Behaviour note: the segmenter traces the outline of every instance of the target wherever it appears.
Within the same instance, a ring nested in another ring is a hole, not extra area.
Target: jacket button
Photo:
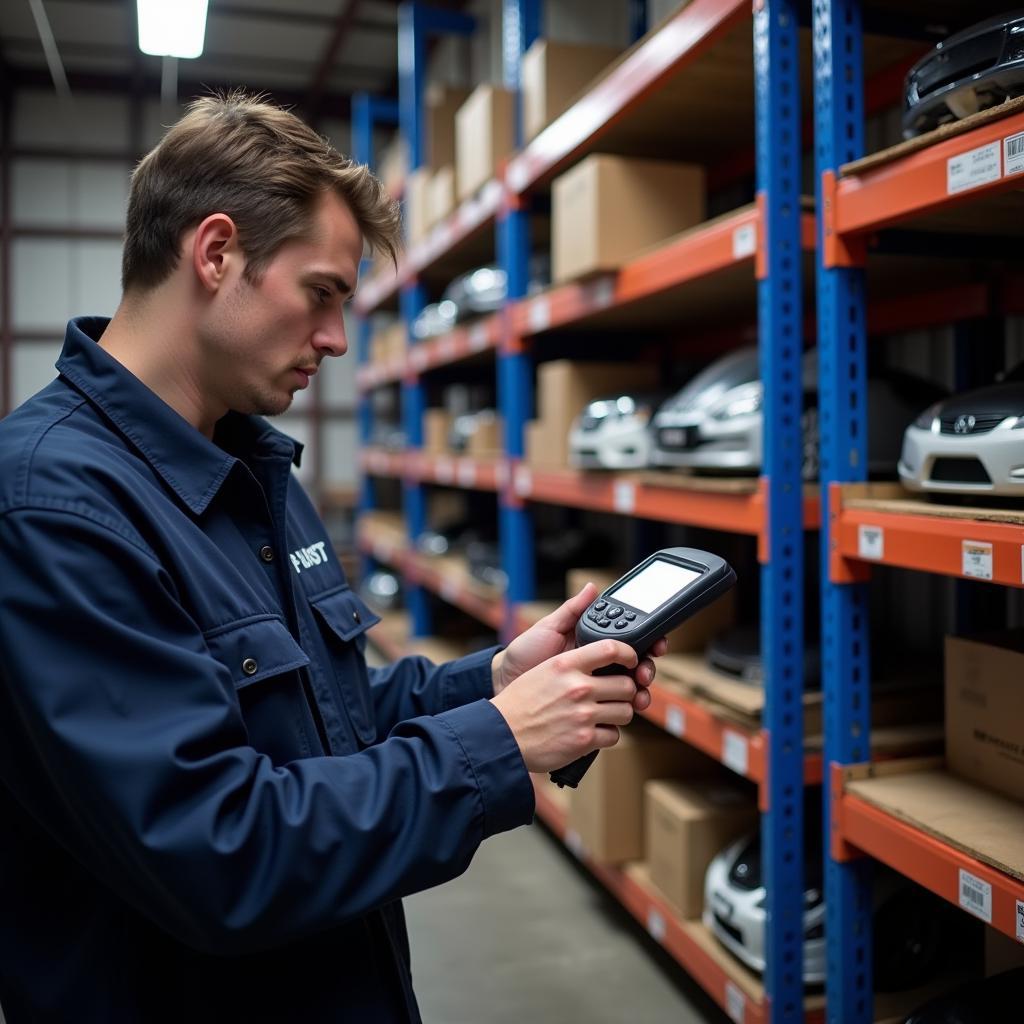
[[[354,620],[357,624],[361,623],[361,617],[358,611],[353,611],[352,615]]]
[[[245,674],[250,676],[256,673],[258,669],[258,664],[256,660],[250,657],[243,660],[242,665],[242,669]]]
[[[272,548],[268,545],[263,545],[259,551],[259,556],[264,562],[269,563],[274,560],[274,553]]]

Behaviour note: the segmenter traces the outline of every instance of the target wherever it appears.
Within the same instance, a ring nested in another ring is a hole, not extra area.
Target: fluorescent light
[[[181,58],[197,58],[203,53],[208,0],[137,0],[139,39],[139,48],[144,53],[157,56],[169,56]]]

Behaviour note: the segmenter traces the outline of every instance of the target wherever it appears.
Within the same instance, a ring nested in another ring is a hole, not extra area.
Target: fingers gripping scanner
[[[629,645],[641,660],[655,642],[732,588],[736,580],[735,572],[722,557],[699,549],[676,547],[657,551],[623,576],[595,599],[578,621],[576,632],[576,647],[608,638],[619,640]],[[551,773],[551,778],[557,785],[575,788],[597,756],[596,750]],[[614,663],[598,669],[594,675],[629,674],[629,670]]]

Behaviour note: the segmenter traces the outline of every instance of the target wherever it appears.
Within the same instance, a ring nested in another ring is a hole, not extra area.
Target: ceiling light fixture
[[[196,58],[202,54],[205,34],[208,0],[137,0],[139,47],[142,52],[151,55],[184,58]]]

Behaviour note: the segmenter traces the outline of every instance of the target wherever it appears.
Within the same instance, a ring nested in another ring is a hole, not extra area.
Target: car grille
[[[743,936],[739,929],[723,919],[721,915],[715,911],[714,916],[715,922],[721,928],[739,944],[743,945]]]
[[[966,434],[975,435],[987,432],[994,428],[1006,418],[1004,415],[980,415],[976,416],[964,417],[958,416],[941,418],[941,433],[952,434],[962,435]],[[956,429],[957,422],[961,422],[961,429]]]
[[[940,457],[935,460],[931,470],[930,479],[934,482],[973,484],[991,484],[991,478],[980,461],[973,458],[956,458]]]
[[[699,440],[699,433],[697,428],[693,426],[687,427],[666,427],[658,430],[658,443],[664,450],[685,450],[695,447]]]

